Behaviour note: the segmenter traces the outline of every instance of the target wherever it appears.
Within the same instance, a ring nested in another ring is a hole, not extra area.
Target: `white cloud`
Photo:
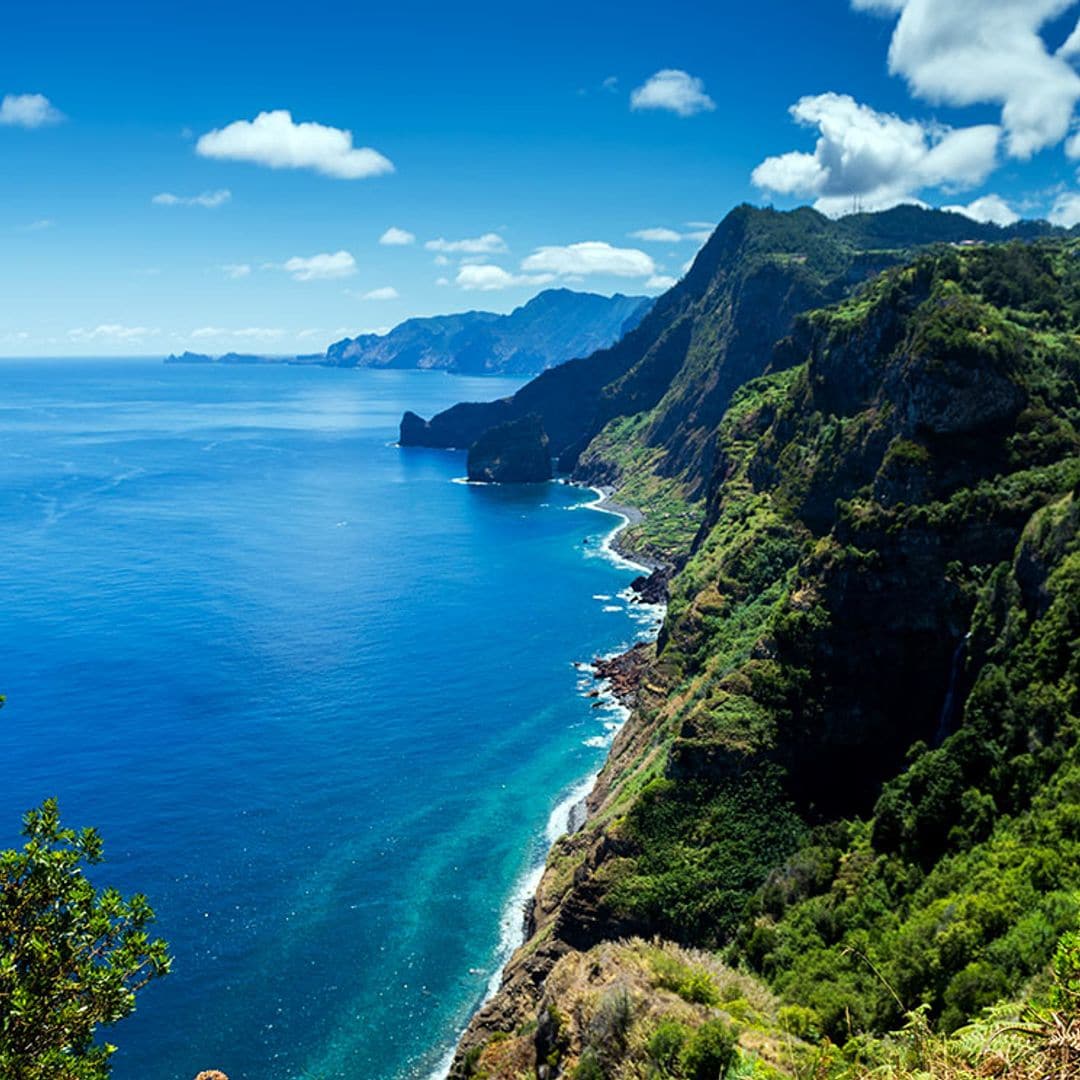
[[[708,223],[693,222],[686,225],[692,231],[682,232],[666,227],[657,227],[641,229],[630,233],[629,237],[646,242],[659,243],[674,243],[688,241],[703,243],[711,236],[714,227]]]
[[[156,205],[175,206],[197,206],[211,209],[220,207],[231,199],[231,191],[227,189],[220,189],[212,191],[206,191],[194,196],[180,196],[167,192],[160,193],[153,196],[151,202]]]
[[[889,49],[889,70],[905,78],[912,93],[932,103],[959,106],[1000,104],[1005,146],[1010,156],[1026,159],[1039,150],[1057,144],[1066,137],[1080,92],[1080,78],[1069,62],[1080,52],[1080,32],[1074,32],[1057,53],[1050,53],[1039,31],[1075,5],[1073,0],[852,0],[853,8],[900,16]],[[1080,142],[1070,143],[1070,153],[1080,157]]]
[[[547,272],[558,275],[576,275],[607,274],[623,277],[652,277],[657,270],[652,257],[637,249],[617,248],[602,241],[587,241],[564,246],[550,246],[540,247],[522,261],[521,268],[526,271]]]
[[[688,117],[704,111],[713,111],[716,107],[715,102],[706,94],[702,80],[678,69],[665,69],[657,72],[631,94],[631,108],[636,110],[647,109],[660,109],[673,112],[682,117]]]
[[[443,287],[451,285],[450,279],[444,276],[437,278],[435,284],[438,286]]]
[[[669,275],[657,274],[649,278],[645,283],[644,288],[666,291],[677,283],[677,279]]]
[[[1067,228],[1071,228],[1080,223],[1080,192],[1063,192],[1057,196],[1047,219],[1053,224]]]
[[[225,264],[220,268],[230,279],[239,279],[244,278],[250,275],[252,270],[251,264],[243,263],[238,264]]]
[[[338,179],[361,179],[394,172],[392,161],[370,147],[354,147],[352,132],[312,122],[295,123],[288,109],[260,112],[253,121],[240,120],[200,136],[195,151],[202,156],[217,159],[250,162],[278,169],[283,168],[309,169]]]
[[[139,340],[146,337],[158,335],[161,331],[141,326],[130,327],[122,324],[111,323],[99,325],[93,328],[76,328],[69,331],[69,336],[73,341],[84,342],[107,340],[125,342]]]
[[[488,233],[478,237],[451,241],[441,238],[425,242],[425,246],[427,250],[445,253],[478,254],[493,254],[507,251],[507,245],[501,236],[495,233]]]
[[[647,242],[662,243],[676,243],[684,239],[683,234],[672,229],[664,227],[656,227],[637,230],[628,234],[632,238]]]
[[[386,246],[405,246],[413,244],[416,239],[414,234],[406,230],[391,226],[382,235],[379,240],[379,244]]]
[[[52,105],[48,98],[41,94],[6,94],[0,102],[0,125],[33,128],[56,124],[64,120],[64,115]]]
[[[220,339],[218,340],[233,339],[240,341],[271,341],[279,339],[285,335],[285,331],[280,328],[254,326],[234,329],[210,325],[196,328],[189,333],[189,338],[195,340]]]
[[[353,275],[356,271],[356,263],[354,258],[349,252],[342,250],[335,253],[322,253],[307,257],[293,256],[280,267],[292,275],[295,281],[304,281],[334,279]]]
[[[490,264],[468,264],[459,269],[455,281],[458,286],[467,291],[495,291],[517,286],[539,285],[546,284],[554,280],[554,275],[548,273],[515,275],[496,265]]]
[[[614,94],[617,90],[618,86],[618,77],[613,75],[607,77],[603,80],[601,85],[603,89]]]
[[[371,301],[376,301],[395,300],[399,298],[399,293],[393,286],[385,286],[368,291],[363,294],[361,299]]]
[[[754,171],[751,178],[757,187],[780,194],[816,196],[816,206],[825,213],[842,214],[857,206],[868,211],[917,200],[914,194],[927,187],[958,188],[980,184],[995,166],[1000,129],[993,125],[954,129],[923,124],[876,111],[846,95],[827,93],[803,98],[789,110],[797,123],[818,129],[819,136],[814,153],[792,152],[766,159]]]
[[[942,207],[943,210],[958,213],[978,222],[991,223],[1003,226],[1012,225],[1020,220],[1020,215],[1003,199],[994,193],[978,198],[966,205],[950,205]]]

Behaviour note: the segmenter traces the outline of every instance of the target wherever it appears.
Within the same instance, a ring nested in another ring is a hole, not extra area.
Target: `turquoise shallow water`
[[[0,546],[0,690],[9,698],[1,714],[0,847],[16,844],[19,814],[48,794],[58,795],[66,821],[100,827],[108,856],[96,879],[149,894],[176,957],[174,973],[142,994],[137,1014],[114,1030],[116,1080],[187,1080],[202,1068],[221,1068],[234,1080],[386,1080],[430,1076],[485,989],[519,923],[508,904],[541,858],[557,807],[601,763],[616,715],[587,701],[574,661],[611,651],[648,632],[648,615],[618,597],[636,571],[605,558],[600,543],[616,519],[585,508],[590,493],[558,484],[529,488],[478,487],[451,482],[464,472],[463,454],[395,448],[396,424],[405,407],[429,414],[457,400],[499,396],[515,384],[426,373],[168,366],[149,362],[0,362]]]

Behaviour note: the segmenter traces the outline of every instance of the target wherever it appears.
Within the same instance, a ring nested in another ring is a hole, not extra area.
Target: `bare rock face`
[[[502,424],[485,432],[470,448],[468,456],[468,478],[472,481],[495,483],[537,483],[551,480],[553,473],[548,439],[538,415],[531,414],[520,419]]]

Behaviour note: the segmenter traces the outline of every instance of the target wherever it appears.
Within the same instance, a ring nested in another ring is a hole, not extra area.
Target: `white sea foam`
[[[550,814],[544,833],[545,846],[518,879],[503,909],[500,921],[500,938],[495,957],[496,967],[489,980],[481,1006],[493,997],[499,988],[505,966],[514,952],[525,940],[525,911],[527,902],[533,898],[543,875],[548,851],[555,842],[568,831],[573,810],[587,796],[596,780],[597,774],[593,773],[576,785],[559,801]],[[463,1028],[451,1047],[431,1075],[429,1080],[444,1080],[449,1072],[460,1036],[465,1032]]]
[[[579,505],[584,508],[611,515],[620,519],[619,523],[603,540],[598,548],[599,553],[617,566],[628,569],[632,569],[648,574],[651,568],[635,561],[621,554],[614,548],[613,543],[618,534],[630,524],[630,518],[620,511],[604,504],[605,496],[604,491],[594,487],[589,489],[596,494],[596,500]]]
[[[495,995],[501,983],[505,966],[516,949],[524,943],[524,920],[526,903],[533,898],[541,880],[550,848],[568,830],[573,810],[591,791],[598,774],[594,772],[571,789],[552,811],[546,827],[544,849],[518,879],[503,909],[500,921],[500,938],[495,957],[496,967],[488,982],[482,1005]],[[620,521],[605,537],[598,548],[585,550],[587,555],[599,554],[619,567],[649,574],[650,568],[618,553],[613,546],[614,539],[631,521],[625,514],[603,505],[604,492],[592,487],[596,500],[564,508],[569,510],[590,509],[617,517]],[[604,714],[603,727],[607,735],[587,738],[583,744],[596,749],[608,746],[630,715],[630,710],[615,698],[605,680],[601,685],[597,703]],[[651,629],[664,610],[663,605],[606,606],[605,611],[626,611],[638,622],[647,621]],[[428,1080],[445,1080],[451,1067],[463,1028]],[[589,679],[577,681],[578,690],[583,691],[591,684]],[[591,670],[591,665],[579,662],[574,665],[580,671]],[[604,601],[612,599],[609,595],[597,594],[594,599]],[[625,646],[604,658],[609,659],[625,651]],[[467,478],[455,478],[454,483],[470,484]],[[653,635],[646,631],[638,634],[639,638]]]
[[[599,601],[609,601],[613,598],[609,595],[605,594],[594,594],[592,599]]]
[[[614,613],[619,613],[625,609],[618,605],[606,605],[601,609],[605,612]]]

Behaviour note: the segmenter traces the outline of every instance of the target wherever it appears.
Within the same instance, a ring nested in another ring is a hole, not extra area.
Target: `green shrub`
[[[581,1058],[573,1073],[574,1080],[607,1080],[605,1071],[597,1054],[592,1048],[587,1048],[583,1053]]]
[[[657,985],[672,991],[684,1000],[694,1004],[715,1005],[720,1004],[720,997],[715,983],[710,973],[702,968],[691,965],[669,954],[658,951],[651,957],[651,964]]]
[[[795,1004],[790,1004],[781,1007],[778,1013],[778,1021],[781,1029],[797,1038],[812,1042],[817,1041],[820,1036],[820,1019],[813,1009]]]
[[[1063,936],[1057,947],[1053,960],[1052,969],[1054,984],[1052,995],[1052,1005],[1056,1008],[1073,1012],[1080,1011],[1080,934],[1073,931]]]
[[[734,1028],[723,1020],[715,1019],[706,1022],[694,1032],[688,1041],[681,1055],[681,1068],[687,1080],[723,1080],[738,1060],[737,1037]]]
[[[647,1053],[654,1075],[665,1078],[670,1077],[675,1078],[681,1076],[681,1057],[689,1035],[689,1029],[683,1024],[675,1020],[665,1019],[658,1024],[648,1041]]]

